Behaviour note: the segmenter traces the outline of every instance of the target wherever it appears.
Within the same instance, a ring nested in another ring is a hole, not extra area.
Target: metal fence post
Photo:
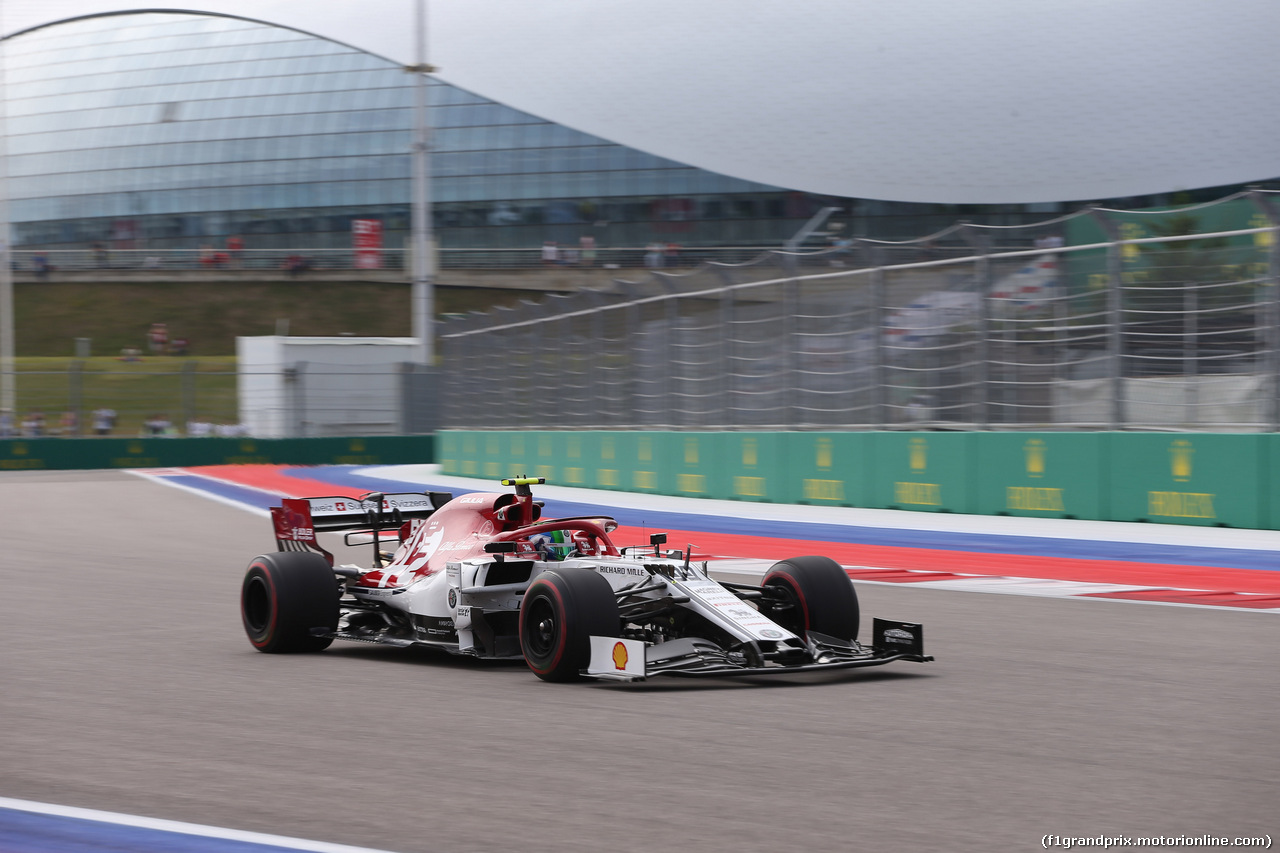
[[[79,437],[84,435],[84,405],[83,400],[84,360],[76,359],[70,363],[68,375],[69,397],[69,409],[74,415],[74,436]]]
[[[993,289],[992,266],[989,255],[991,246],[991,239],[989,235],[977,232],[969,223],[963,223],[962,235],[978,254],[975,264],[975,277],[978,301],[977,322],[978,365],[976,412],[975,422],[979,430],[989,429],[991,417],[991,402],[993,395],[991,347],[991,299],[987,298]]]
[[[733,334],[734,295],[732,289],[726,287],[721,293],[720,306],[721,349],[720,358],[721,364],[720,401],[720,423],[728,428],[737,424],[732,403],[735,391],[733,370],[735,352]]]
[[[1123,366],[1122,362],[1123,326],[1122,273],[1124,243],[1117,227],[1100,208],[1090,208],[1089,213],[1105,231],[1109,241],[1107,260],[1107,273],[1108,285],[1106,314],[1108,321],[1108,375],[1111,393],[1110,406],[1110,428],[1117,431],[1125,424],[1125,411],[1123,399]]]
[[[196,420],[196,374],[197,362],[193,360],[188,360],[183,363],[181,373],[181,401],[182,421],[183,425]]]
[[[1267,264],[1268,300],[1265,306],[1265,338],[1267,350],[1265,364],[1267,394],[1265,416],[1270,432],[1280,431],[1280,213],[1264,194],[1252,189],[1248,194],[1250,200],[1266,217],[1272,229]]]
[[[869,252],[871,265],[872,313],[874,340],[874,360],[873,405],[874,417],[880,429],[886,428],[889,422],[887,392],[887,351],[885,345],[885,315],[887,294],[886,281],[884,269],[884,248],[877,246],[871,246]]]
[[[783,283],[782,320],[782,339],[784,347],[784,374],[786,381],[783,390],[781,417],[783,427],[794,428],[799,425],[800,413],[797,404],[797,391],[799,383],[798,368],[798,351],[797,316],[799,312],[799,282],[791,277]]]

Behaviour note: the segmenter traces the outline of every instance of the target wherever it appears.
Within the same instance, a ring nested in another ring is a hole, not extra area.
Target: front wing
[[[748,676],[782,674],[876,666],[902,660],[921,662],[933,661],[933,657],[923,654],[923,631],[921,625],[876,618],[873,623],[873,645],[869,646],[809,632],[807,652],[776,656],[763,653],[756,646],[733,651],[707,639],[686,638],[650,645],[638,640],[591,636],[591,658],[584,675],[597,679],[633,681],[663,675],[686,677]]]

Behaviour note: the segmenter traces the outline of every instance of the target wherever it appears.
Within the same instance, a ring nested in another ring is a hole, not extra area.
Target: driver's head
[[[530,541],[545,560],[560,561],[575,554],[576,550],[570,533],[558,530],[544,533],[540,533],[530,537]]]

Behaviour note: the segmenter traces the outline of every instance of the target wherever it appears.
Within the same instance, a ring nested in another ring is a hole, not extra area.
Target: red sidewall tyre
[[[313,629],[336,630],[339,616],[337,580],[326,560],[318,554],[303,552],[278,552],[257,557],[250,564],[242,584],[241,595],[242,624],[252,645],[260,651],[271,653],[312,652],[326,649],[332,642],[332,637],[314,636]]]
[[[559,568],[539,574],[526,591],[520,613],[519,629],[522,652],[531,670],[541,679],[554,682],[576,681],[590,661],[590,636],[617,636],[620,628],[620,617],[616,598],[608,581],[593,571],[579,568]]]
[[[802,556],[788,559],[775,564],[764,577],[763,585],[782,590],[785,607],[774,609],[763,605],[761,610],[785,627],[803,636],[810,630],[845,640],[855,640],[858,634],[860,615],[856,592],[847,574],[841,566],[830,558],[821,556]]]

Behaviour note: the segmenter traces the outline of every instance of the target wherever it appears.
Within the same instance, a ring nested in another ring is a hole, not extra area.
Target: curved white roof
[[[577,0],[429,0],[429,57],[442,79],[497,101],[590,133],[685,163],[762,183],[840,196],[946,203],[989,203],[1086,200],[1249,182],[1280,177],[1280,110],[1274,109],[1280,57],[1270,43],[1280,27],[1280,3],[1270,0],[1077,0],[1050,2],[1011,0]],[[409,64],[414,60],[413,0],[189,0],[185,11],[230,14],[294,27]],[[125,0],[5,0],[3,30],[8,33],[73,16],[148,8]]]

